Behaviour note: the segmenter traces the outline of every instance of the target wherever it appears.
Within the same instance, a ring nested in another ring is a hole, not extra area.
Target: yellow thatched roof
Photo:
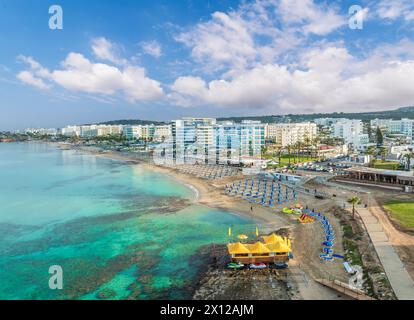
[[[251,253],[259,254],[260,253],[268,253],[270,252],[269,248],[268,248],[261,242],[257,242],[254,244],[246,245],[250,252]]]
[[[250,253],[249,249],[244,245],[239,242],[235,243],[231,243],[227,245],[229,253],[232,254],[246,254]]]
[[[279,243],[272,244],[268,244],[266,245],[271,252],[280,253],[287,253],[291,251],[290,247],[285,243],[283,242],[277,242]]]
[[[263,236],[264,242],[267,244],[282,242],[283,242],[283,238],[282,237],[277,235],[273,233],[274,234],[272,234],[268,236]]]

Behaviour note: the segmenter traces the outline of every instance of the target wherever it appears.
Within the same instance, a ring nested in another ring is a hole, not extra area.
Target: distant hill
[[[127,120],[119,120],[109,121],[100,123],[98,124],[109,125],[148,125],[152,124],[157,125],[162,125],[167,123],[165,122],[156,121],[146,120],[131,119]]]
[[[336,112],[332,113],[297,114],[263,116],[235,117],[218,118],[217,120],[222,121],[229,120],[237,122],[241,122],[243,120],[252,120],[261,121],[265,123],[283,122],[288,121],[294,122],[305,121],[311,121],[318,118],[338,118],[359,119],[365,121],[369,121],[377,118],[380,119],[393,119],[398,120],[404,118],[414,119],[414,105],[409,107],[402,107],[397,109],[391,110],[371,112],[357,113]]]
[[[229,121],[240,122],[243,120],[253,120],[260,121],[263,123],[292,122],[311,121],[318,118],[338,118],[359,119],[365,121],[369,121],[376,118],[383,119],[393,119],[397,120],[403,118],[414,119],[414,106],[402,107],[397,109],[391,110],[371,112],[357,113],[336,112],[332,113],[297,114],[278,115],[260,116],[229,117],[216,118],[219,121]],[[168,122],[145,120],[131,119],[129,120],[117,120],[100,123],[100,124],[113,125],[146,125],[150,124],[159,125],[167,124]]]

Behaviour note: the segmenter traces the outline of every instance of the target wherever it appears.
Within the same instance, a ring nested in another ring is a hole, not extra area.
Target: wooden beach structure
[[[291,251],[291,240],[274,234],[268,236],[263,236],[263,242],[259,241],[254,243],[243,243],[239,242],[233,243],[229,243],[227,246],[230,257],[231,255],[232,262],[243,263],[241,264],[262,263],[268,264],[275,263],[287,263],[289,260],[289,254]]]

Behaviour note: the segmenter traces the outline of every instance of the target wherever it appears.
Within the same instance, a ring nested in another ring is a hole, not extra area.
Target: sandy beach
[[[292,250],[295,257],[290,262],[287,278],[281,282],[280,275],[269,272],[257,277],[253,275],[255,281],[246,281],[246,275],[229,273],[223,266],[211,266],[199,282],[199,286],[195,293],[194,299],[214,299],[233,298],[228,296],[232,292],[230,283],[237,281],[236,287],[245,287],[245,299],[265,299],[270,296],[281,298],[281,294],[286,293],[283,299],[323,299],[332,300],[349,298],[317,283],[314,279],[335,279],[347,283],[349,278],[340,262],[325,263],[320,260],[319,255],[324,234],[320,225],[316,223],[302,225],[297,221],[297,217],[293,215],[286,215],[281,213],[282,205],[271,208],[264,207],[257,204],[251,204],[239,198],[231,197],[225,194],[224,190],[226,185],[245,178],[241,175],[214,180],[205,180],[188,174],[184,174],[172,168],[162,167],[136,159],[132,159],[126,155],[115,152],[103,152],[88,151],[97,156],[110,158],[116,160],[125,161],[133,165],[143,166],[148,169],[167,175],[195,191],[193,201],[198,204],[223,210],[255,220],[262,234],[267,234],[282,229],[287,230],[292,241]],[[298,202],[305,206],[323,212],[329,219],[335,231],[336,237],[336,247],[342,250],[342,239],[343,231],[338,217],[334,215],[333,208],[338,207],[340,200],[336,203],[329,199],[317,200],[312,196],[304,194],[299,194]],[[267,291],[275,290],[273,294],[263,292],[263,296],[254,288],[258,286],[265,287]],[[274,284],[284,282],[283,290]],[[223,289],[222,285],[228,281],[229,285]],[[210,294],[217,291],[223,293],[219,295]],[[79,152],[89,152],[83,149]],[[250,272],[245,272],[248,276]]]

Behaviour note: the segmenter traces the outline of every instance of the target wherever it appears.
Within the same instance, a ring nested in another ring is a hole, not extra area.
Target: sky
[[[0,0],[0,131],[21,129],[29,127],[56,127],[121,119],[169,120],[185,116],[209,116],[214,117],[326,112],[356,112],[383,110],[414,104],[414,0],[355,0],[351,1],[287,0],[238,1],[234,0],[117,0],[54,0]],[[49,12],[51,5],[58,5],[62,10],[62,29],[50,28],[49,20],[56,23],[55,11]],[[358,30],[350,27],[350,21],[360,22]],[[359,5],[358,11],[349,12],[352,5]]]

